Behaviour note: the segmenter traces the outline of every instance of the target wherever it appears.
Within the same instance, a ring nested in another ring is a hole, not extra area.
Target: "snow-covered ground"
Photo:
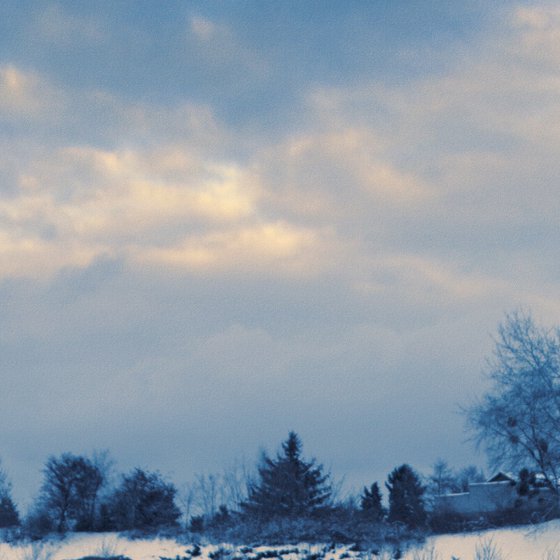
[[[272,557],[272,551],[276,552],[276,559],[285,560],[387,560],[393,557],[394,550],[379,551],[378,555],[370,551],[354,551],[351,547],[341,546],[333,550],[321,545],[300,544],[296,546],[247,548],[224,545],[201,545],[199,554],[192,555],[195,546],[163,538],[132,540],[114,533],[99,534],[73,534],[60,541],[49,541],[23,545],[0,544],[0,560],[69,560],[92,556],[110,556],[123,555],[135,560],[159,560],[163,558],[191,558],[195,560],[260,560]],[[403,556],[403,560],[476,560],[476,550],[486,546],[493,554],[486,557],[480,555],[478,560],[560,560],[560,519],[536,526],[509,528],[470,534],[447,535],[430,538],[422,547],[408,550]]]
[[[560,519],[537,525],[500,529],[478,533],[439,536],[429,539],[423,548],[427,551],[433,548],[439,560],[449,560],[454,556],[462,560],[468,560],[475,559],[475,550],[485,544],[494,549],[498,555],[488,560],[560,560]],[[411,552],[404,557],[408,560],[415,560]]]

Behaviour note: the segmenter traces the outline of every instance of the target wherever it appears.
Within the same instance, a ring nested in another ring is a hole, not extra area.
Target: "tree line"
[[[291,431],[275,455],[263,453],[254,471],[233,469],[221,475],[200,475],[182,493],[158,472],[136,468],[114,479],[112,461],[106,452],[89,456],[66,453],[48,458],[43,469],[43,481],[37,498],[25,516],[21,516],[12,498],[11,487],[5,472],[0,468],[0,527],[18,527],[28,535],[40,536],[49,532],[86,531],[138,531],[184,530],[231,539],[255,536],[283,539],[290,535],[294,538],[332,538],[353,540],[391,529],[419,530],[434,525],[433,497],[441,494],[467,491],[469,484],[485,480],[481,470],[471,465],[454,473],[443,459],[437,461],[428,477],[424,478],[408,464],[397,466],[389,473],[384,486],[385,500],[378,481],[365,486],[359,496],[341,499],[336,485],[320,463],[303,455],[302,442],[297,433]],[[493,354],[488,360],[487,375],[491,386],[482,397],[464,409],[468,427],[477,443],[487,451],[492,468],[507,468],[519,474],[519,491],[527,493],[536,492],[543,484],[558,498],[560,494],[560,328],[545,329],[536,325],[529,313],[516,312],[507,316],[499,327]]]
[[[427,528],[429,521],[429,497],[437,491],[452,487],[450,480],[460,481],[442,460],[435,464],[433,474],[425,480],[407,463],[396,467],[388,476],[385,485],[387,500],[385,506],[380,485],[376,481],[364,488],[359,496],[341,499],[330,475],[317,460],[304,458],[302,441],[296,432],[290,432],[274,457],[264,452],[253,475],[229,472],[219,479],[216,475],[200,476],[182,493],[158,472],[135,468],[113,481],[113,462],[106,451],[88,456],[69,453],[49,457],[45,463],[40,491],[29,512],[21,518],[11,496],[11,486],[4,471],[0,469],[0,527],[18,527],[26,536],[39,537],[52,532],[64,533],[74,531],[130,531],[153,532],[186,530],[190,532],[234,540],[267,535],[274,539],[274,530],[285,536],[346,540],[356,540],[357,534],[364,538],[389,526],[416,530]],[[198,512],[193,511],[193,491],[198,493]]]

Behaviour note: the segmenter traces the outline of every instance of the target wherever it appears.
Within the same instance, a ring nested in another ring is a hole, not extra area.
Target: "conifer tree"
[[[0,528],[10,527],[15,526],[20,524],[20,518],[16,507],[11,495],[11,491],[12,487],[9,481],[6,473],[0,463]]]
[[[366,519],[373,521],[381,521],[385,514],[382,504],[382,498],[378,483],[374,482],[370,487],[364,487],[360,500],[360,509]]]
[[[18,512],[14,503],[12,499],[9,495],[5,495],[0,498],[0,528],[11,527],[16,526],[20,524],[20,520]]]
[[[425,488],[421,483],[419,475],[406,463],[394,469],[389,475],[386,486],[389,491],[389,511],[388,520],[391,522],[401,522],[412,528],[422,526],[426,520],[426,512],[423,500],[423,496],[425,492]]]
[[[282,451],[278,453],[275,459],[271,458],[265,453],[258,468],[258,479],[249,489],[248,499],[243,505],[244,514],[263,520],[275,517],[293,517],[310,515],[319,511],[326,507],[331,494],[331,487],[328,475],[324,474],[322,465],[318,464],[313,460],[307,461],[302,458],[302,444],[298,435],[291,431],[286,441],[282,443]]]

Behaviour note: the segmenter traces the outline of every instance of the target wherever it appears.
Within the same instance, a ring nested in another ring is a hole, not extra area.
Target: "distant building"
[[[467,516],[486,513],[492,513],[517,508],[528,510],[539,510],[550,504],[552,496],[550,489],[542,487],[532,494],[527,496],[520,496],[518,489],[518,482],[514,477],[500,471],[486,482],[480,483],[470,483],[468,492],[441,495],[435,498],[435,509],[442,513],[454,513]]]

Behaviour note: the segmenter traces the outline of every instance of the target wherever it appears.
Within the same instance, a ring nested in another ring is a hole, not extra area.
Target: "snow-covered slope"
[[[432,547],[439,555],[437,560],[449,560],[454,556],[463,560],[470,560],[475,558],[476,548],[489,543],[499,555],[494,559],[513,560],[560,560],[560,519],[537,525],[500,529],[478,533],[440,536],[429,539],[424,548],[429,551]],[[404,557],[411,560],[414,556],[409,553]]]
[[[394,556],[392,550],[378,551],[379,557],[372,551],[357,552],[349,547],[339,547],[333,550],[321,545],[300,544],[296,546],[247,548],[224,545],[204,545],[191,556],[195,546],[164,538],[131,540],[114,533],[100,534],[73,534],[60,541],[49,541],[24,545],[0,544],[0,560],[69,560],[92,556],[108,556],[123,555],[136,560],[158,560],[162,558],[191,558],[195,560],[260,560],[268,558],[286,560],[374,560],[378,559],[388,560]],[[476,549],[485,545],[490,547],[494,554],[490,560],[560,560],[560,521],[556,520],[533,527],[520,527],[469,534],[447,535],[430,538],[423,546],[409,550],[402,556],[406,560],[476,560]]]

